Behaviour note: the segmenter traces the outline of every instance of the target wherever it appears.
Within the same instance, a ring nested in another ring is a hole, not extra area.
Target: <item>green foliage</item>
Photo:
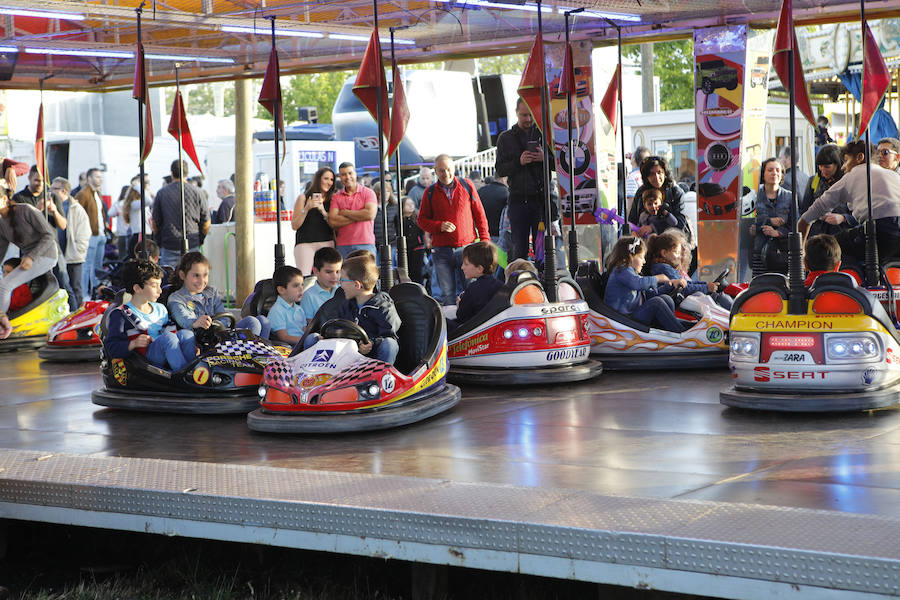
[[[298,108],[304,106],[316,106],[320,123],[331,123],[331,112],[344,81],[356,72],[346,71],[331,71],[327,72],[291,76],[287,82],[282,77],[282,91],[283,95],[285,120],[289,123],[297,120]],[[260,105],[256,113],[258,117],[272,120],[270,114]]]
[[[680,40],[654,43],[654,75],[660,78],[660,106],[662,110],[672,110],[694,108],[693,79],[693,44],[692,39]],[[623,58],[640,60],[640,46],[636,45],[623,46]]]
[[[479,69],[479,74],[484,75],[500,74],[521,75],[524,69],[527,58],[527,54],[510,55],[490,57],[476,59]]]

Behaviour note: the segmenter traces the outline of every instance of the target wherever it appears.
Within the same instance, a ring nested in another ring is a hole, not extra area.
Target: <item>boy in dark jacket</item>
[[[491,242],[477,242],[464,247],[462,254],[462,264],[461,268],[467,280],[473,280],[459,298],[457,304],[456,323],[461,324],[475,316],[491,299],[503,285],[501,281],[494,276],[497,265],[497,249]]]
[[[346,300],[338,311],[337,317],[355,322],[366,332],[370,339],[370,343],[358,346],[360,353],[390,364],[394,363],[399,350],[397,335],[401,322],[391,297],[385,292],[376,293],[374,289],[379,277],[378,269],[373,259],[366,256],[347,258],[343,263],[341,273],[341,284]]]

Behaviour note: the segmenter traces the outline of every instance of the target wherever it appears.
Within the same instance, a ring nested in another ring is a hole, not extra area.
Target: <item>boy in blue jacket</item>
[[[475,280],[470,282],[458,300],[455,324],[461,324],[475,316],[491,299],[503,285],[501,281],[494,276],[497,265],[497,248],[490,242],[475,242],[463,248],[461,269],[467,280]]]
[[[715,302],[723,308],[730,309],[733,303],[732,299],[726,294],[718,292],[718,285],[714,282],[691,281],[679,270],[684,261],[684,252],[688,251],[684,239],[681,235],[667,231],[653,238],[649,244],[650,270],[651,275],[664,275],[671,280],[681,280],[685,282],[682,294],[687,296],[697,292],[710,295]],[[673,287],[669,284],[664,284],[657,287],[658,294],[668,294]]]
[[[178,371],[196,357],[196,344],[193,332],[189,330],[177,331],[164,305],[156,302],[161,292],[162,269],[147,259],[125,262],[121,277],[126,289],[133,296],[129,302],[112,310],[108,319],[108,331],[103,343],[109,358],[125,358],[134,352],[144,355],[149,362],[155,366]]]

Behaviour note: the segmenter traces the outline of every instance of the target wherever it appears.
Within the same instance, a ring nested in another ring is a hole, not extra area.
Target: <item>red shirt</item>
[[[830,272],[835,272],[833,271],[810,271],[804,283],[805,287],[810,287],[818,276]],[[841,272],[849,274],[856,280],[857,284],[862,285],[862,281],[859,275],[855,271],[851,270],[845,270]]]
[[[458,177],[454,177],[454,186],[452,192],[452,198],[448,198],[446,191],[440,183],[435,183],[423,193],[418,219],[419,227],[432,235],[432,245],[436,247],[449,247],[458,248],[469,244],[477,240],[490,241],[490,232],[485,212],[474,185],[470,180],[465,180],[470,192]],[[452,232],[442,232],[440,228],[443,221],[452,222],[457,228]]]

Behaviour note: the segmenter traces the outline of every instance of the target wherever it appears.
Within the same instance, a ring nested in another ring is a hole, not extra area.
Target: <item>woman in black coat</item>
[[[688,234],[687,218],[684,214],[684,190],[674,182],[665,159],[658,156],[650,156],[642,161],[640,168],[642,179],[642,184],[635,193],[634,199],[628,213],[628,221],[634,224],[639,223],[640,214],[643,209],[643,203],[641,199],[644,190],[653,187],[661,190],[664,195],[664,201],[660,210],[670,212],[676,219],[677,223],[676,227]]]

